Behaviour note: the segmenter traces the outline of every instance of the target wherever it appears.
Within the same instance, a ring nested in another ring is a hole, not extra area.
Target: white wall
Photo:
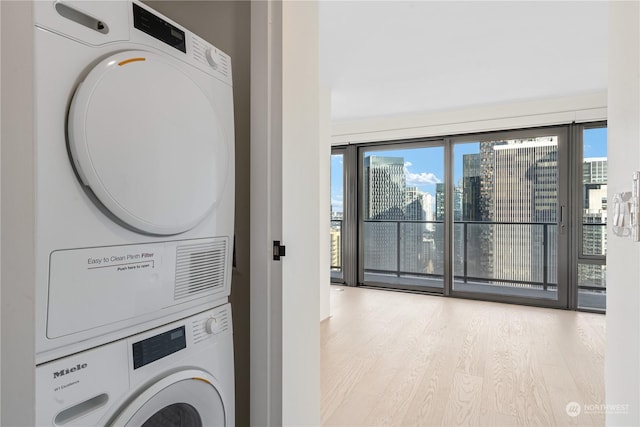
[[[606,120],[607,116],[607,95],[605,90],[600,92],[569,97],[531,101],[526,101],[441,112],[394,117],[369,119],[346,122],[337,122],[333,123],[332,144],[340,144],[459,134],[571,123]]]
[[[613,406],[608,410],[607,425],[640,426],[640,243],[615,236],[609,226],[607,264],[607,342],[605,366],[606,400],[608,405],[629,405],[628,412],[616,413]],[[608,198],[612,200],[614,193],[631,190],[631,173],[640,169],[640,3],[611,1],[609,5],[610,10],[609,65],[609,90],[608,103],[609,107]]]
[[[318,159],[320,163],[319,195],[321,212],[330,215],[330,206],[331,202],[330,197],[330,172],[331,164],[330,160],[331,152],[331,90],[325,87],[320,87],[319,124],[319,134],[320,138]],[[320,245],[319,249],[320,263],[320,288],[319,292],[320,314],[320,321],[327,319],[330,315],[330,301],[329,297],[331,280],[330,273],[331,258],[330,255],[330,221],[321,222],[320,233]]]
[[[1,158],[2,189],[1,244],[2,265],[1,278],[1,373],[1,413],[0,426],[33,426],[35,417],[35,333],[34,304],[35,282],[33,261],[34,257],[34,197],[33,114],[33,15],[31,2],[4,2],[0,2],[2,43],[1,121],[0,125],[2,137]]]
[[[319,144],[319,113],[318,6],[316,1],[300,2],[282,2],[282,176],[283,240],[287,247],[287,256],[283,259],[282,302],[282,425],[297,426],[320,425],[319,313],[320,247],[318,230],[324,230],[327,222],[327,205],[321,206],[318,194],[320,177]]]
[[[2,48],[1,50],[2,41],[1,30],[0,33],[0,95],[2,92],[1,86],[2,74]],[[2,360],[1,356],[2,352],[2,341],[0,338],[0,384],[2,384]],[[2,218],[1,211],[2,213],[1,194],[1,172],[0,175],[0,225]],[[2,260],[1,251],[1,244],[0,247],[0,277],[1,275],[1,258]],[[0,23],[2,20],[2,8],[0,5]],[[2,387],[0,387],[0,402],[2,402],[2,395],[1,391]],[[1,404],[0,406],[0,421],[2,419]],[[0,102],[0,118],[2,115],[2,108]],[[0,148],[2,144],[1,131],[0,133]],[[0,292],[0,308],[1,306],[1,290]],[[1,330],[1,314],[0,316],[0,332]],[[1,148],[0,150],[0,165],[1,163]],[[1,118],[0,120],[0,130],[1,128]],[[0,239],[1,237],[1,229],[0,231]],[[0,290],[1,288],[1,280],[0,282]]]

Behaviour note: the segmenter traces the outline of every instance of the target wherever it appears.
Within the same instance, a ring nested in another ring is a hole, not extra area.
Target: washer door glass
[[[179,62],[151,52],[141,51],[125,51],[108,57],[95,66],[76,90],[70,107],[67,126],[69,149],[77,173],[84,185],[88,187],[102,206],[122,225],[140,232],[157,235],[177,234],[189,230],[211,213],[220,197],[226,183],[230,148],[228,138],[211,99],[200,86],[211,82],[205,77],[198,83],[179,67]]]
[[[210,381],[202,377],[196,377],[179,380],[171,379],[157,383],[152,386],[130,404],[111,425],[115,426],[138,427],[142,426],[147,427],[181,426],[186,427],[204,427],[225,426],[225,408],[219,393]]]
[[[177,403],[166,407],[157,412],[141,425],[144,427],[172,427],[176,426],[187,427],[203,427],[202,419],[193,406],[185,403]]]

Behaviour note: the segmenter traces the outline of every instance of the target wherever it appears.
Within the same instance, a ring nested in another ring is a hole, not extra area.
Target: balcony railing
[[[557,223],[516,222],[454,221],[453,244],[454,279],[465,283],[478,282],[552,290],[557,288]],[[364,272],[369,273],[405,277],[444,278],[444,225],[443,221],[364,220]],[[580,290],[604,290],[605,286],[594,286],[581,281]],[[598,278],[594,269],[592,282],[604,283],[604,278]],[[598,236],[591,232],[590,238],[597,240]],[[591,223],[588,226],[606,226]]]
[[[606,289],[606,222],[595,222],[591,221],[582,222],[582,246],[581,255],[578,260],[578,286],[579,290],[600,292]]]
[[[342,238],[343,234],[342,232],[343,220],[339,219],[332,219],[330,228],[331,232],[330,244],[331,262],[331,272],[342,272]]]

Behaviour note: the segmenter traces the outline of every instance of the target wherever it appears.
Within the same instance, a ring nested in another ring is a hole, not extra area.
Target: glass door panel
[[[361,283],[403,289],[435,290],[442,292],[444,281],[444,194],[445,188],[444,175],[444,148],[441,143],[437,146],[395,149],[376,147],[361,151],[361,238],[360,242],[362,257]]]
[[[607,127],[602,127],[584,129],[582,133],[582,149],[583,155],[581,173],[581,218],[578,257],[578,307],[595,310],[606,310],[606,259],[607,237],[606,227],[607,221],[607,177],[608,173],[607,152]]]
[[[468,294],[491,295],[491,299],[515,302],[536,299],[536,304],[546,305],[542,300],[558,301],[558,288],[559,225],[561,209],[559,155],[559,136],[554,134],[514,133],[502,137],[496,135],[491,139],[455,143],[453,147],[453,199],[454,203],[453,250],[453,291]]]
[[[331,280],[337,282],[344,282],[343,258],[343,248],[344,200],[344,154],[338,151],[331,154],[331,211],[330,240]]]

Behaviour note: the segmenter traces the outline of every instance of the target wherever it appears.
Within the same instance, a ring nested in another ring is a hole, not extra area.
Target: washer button
[[[218,320],[214,317],[207,319],[206,323],[205,324],[205,331],[209,334],[216,334],[220,332],[220,328],[218,324]]]

